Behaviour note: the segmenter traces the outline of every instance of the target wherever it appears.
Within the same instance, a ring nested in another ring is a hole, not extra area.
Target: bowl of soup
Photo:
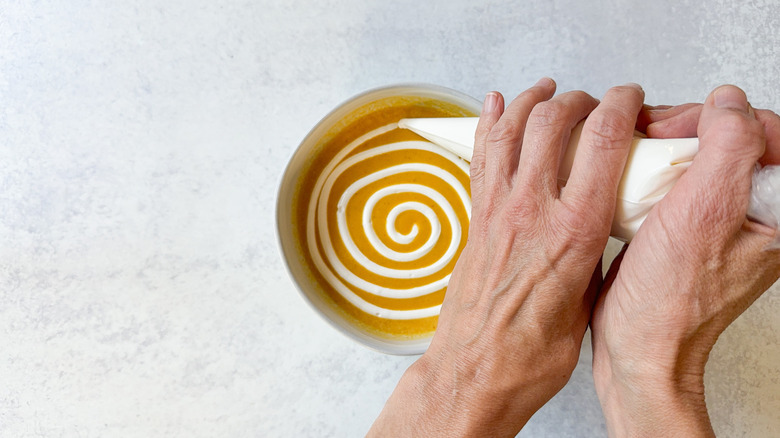
[[[409,131],[398,127],[399,119],[423,117],[472,117],[478,115],[482,102],[462,93],[442,87],[424,84],[390,86],[369,91],[349,99],[324,117],[307,135],[292,156],[282,177],[277,196],[276,225],[281,252],[290,276],[306,301],[337,330],[365,346],[390,354],[420,354],[426,350],[434,333],[449,279],[458,257],[466,243],[470,214],[469,163]]]

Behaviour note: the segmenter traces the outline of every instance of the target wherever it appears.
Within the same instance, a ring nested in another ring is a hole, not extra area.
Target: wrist
[[[460,356],[443,353],[432,347],[428,352],[407,369],[370,432],[368,436],[503,436],[514,437],[540,406],[535,406],[536,401],[532,389],[525,385],[519,386],[495,379],[489,361],[478,364],[469,364]]]
[[[703,437],[714,436],[707,411],[705,400],[703,378],[703,365],[700,371],[694,371],[689,368],[682,369],[647,363],[635,370],[628,369],[624,364],[617,366],[607,361],[599,362],[594,358],[594,382],[608,428],[610,437],[692,436]]]
[[[432,348],[408,369],[404,376],[404,384],[411,388],[411,394],[414,399],[423,401],[417,405],[422,407],[423,421],[428,428],[424,434],[416,433],[420,436],[503,436],[515,436],[536,410],[528,406],[521,387],[493,378],[490,363],[478,363],[465,361],[462,356],[439,353]]]

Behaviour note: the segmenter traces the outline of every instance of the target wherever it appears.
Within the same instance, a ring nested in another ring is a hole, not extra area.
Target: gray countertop
[[[651,2],[513,1],[214,1],[192,0],[105,2],[76,0],[67,2],[4,2],[0,11],[0,436],[132,437],[359,436],[366,431],[412,358],[386,356],[356,345],[319,319],[300,297],[283,268],[274,237],[275,190],[286,162],[309,129],[335,105],[364,89],[400,82],[427,82],[451,87],[479,98],[494,88],[512,97],[545,74],[557,79],[561,90],[582,89],[599,97],[609,86],[632,81],[642,83],[652,104],[702,101],[713,87],[726,82],[743,86],[754,106],[780,110],[780,4],[776,1]],[[780,293],[776,284],[721,337],[711,356],[706,377],[708,404],[716,431],[723,436],[777,437],[780,426]],[[586,339],[579,365],[566,388],[534,417],[520,436],[604,437],[604,424],[590,375],[590,342]]]

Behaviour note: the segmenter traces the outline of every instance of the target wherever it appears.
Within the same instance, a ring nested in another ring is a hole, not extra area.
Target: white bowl
[[[301,249],[301,243],[296,240],[293,221],[293,198],[307,161],[323,146],[323,137],[337,125],[342,126],[349,124],[349,119],[358,117],[353,111],[372,102],[395,96],[416,96],[433,99],[453,104],[478,115],[481,107],[481,102],[465,94],[443,87],[425,84],[401,84],[367,91],[348,100],[337,107],[322,119],[303,140],[291,158],[282,177],[277,196],[276,219],[278,240],[288,273],[304,298],[318,314],[339,331],[358,343],[384,353],[404,355],[421,354],[428,348],[432,335],[411,339],[393,339],[362,329],[338,312],[307,264]]]

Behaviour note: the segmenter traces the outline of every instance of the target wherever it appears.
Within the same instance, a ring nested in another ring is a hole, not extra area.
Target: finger
[[[604,226],[608,227],[614,213],[617,188],[622,175],[633,137],[637,117],[645,94],[639,85],[630,84],[625,86],[615,87],[609,90],[602,101],[586,120],[575,155],[569,179],[561,194],[561,201],[574,211],[592,214],[604,219]]]
[[[485,152],[488,134],[504,112],[504,98],[500,93],[493,91],[486,95],[480,115],[475,134],[475,138],[474,149],[470,166],[471,193],[474,205],[476,206],[483,200],[485,180]]]
[[[530,88],[522,93],[509,104],[501,117],[492,127],[487,135],[485,145],[485,184],[486,190],[500,193],[510,186],[515,173],[521,147],[521,142],[529,114],[535,105],[552,97],[555,91],[555,84],[553,80],[548,78],[543,78]]]
[[[532,110],[527,123],[517,171],[518,176],[515,185],[515,190],[522,191],[530,190],[534,193],[544,193],[557,198],[558,192],[558,174],[562,153],[569,140],[572,130],[576,124],[582,120],[598,105],[598,101],[586,93],[579,91],[565,93],[538,104]]]
[[[759,161],[762,166],[771,165],[776,165],[780,164],[780,116],[771,111],[767,110],[755,109],[755,117],[761,122],[764,128],[766,139],[766,149],[764,154]]]
[[[649,121],[651,123],[659,122],[668,119],[676,117],[688,111],[692,108],[701,108],[702,104],[698,103],[686,103],[681,105],[671,106],[666,106],[666,105],[651,107],[644,107],[642,112]]]
[[[668,110],[675,108],[670,105],[659,105],[653,106],[646,104],[644,104],[638,116],[637,120],[636,129],[642,133],[646,133],[647,126],[653,122],[653,114],[661,114]]]
[[[674,113],[671,117],[659,118],[651,122],[647,127],[645,133],[652,138],[688,138],[695,137],[697,133],[697,127],[702,107],[700,104],[689,104],[679,107],[682,111],[675,109]]]
[[[753,172],[755,164],[764,151],[765,141],[763,125],[753,116],[743,90],[727,84],[716,89],[707,98],[703,106],[698,127],[699,150],[690,167],[661,202],[675,206],[674,213],[670,212],[662,220],[673,223],[678,232],[688,232],[696,235],[707,234],[700,242],[710,242],[732,238],[745,221]]]
[[[672,106],[666,105],[652,106],[644,104],[638,116],[636,125],[636,129],[642,133],[646,133],[646,128],[652,121],[649,114],[654,111],[659,112],[672,108]]]
[[[700,155],[712,160],[711,164],[726,167],[732,169],[740,163],[744,173],[751,173],[756,160],[763,155],[765,147],[765,136],[762,123],[757,120],[754,112],[748,103],[745,93],[740,89],[732,85],[724,85],[714,90],[708,97],[704,104],[697,131],[700,141]],[[710,165],[710,160],[705,162]]]

